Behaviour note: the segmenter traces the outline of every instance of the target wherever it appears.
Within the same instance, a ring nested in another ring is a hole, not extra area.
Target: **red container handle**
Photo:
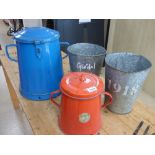
[[[50,97],[51,103],[55,104],[58,108],[60,108],[60,104],[58,104],[55,100],[54,102],[53,95],[61,92],[60,90],[56,90],[56,91],[51,92]]]
[[[112,104],[112,95],[110,93],[106,92],[102,92],[103,94],[108,96],[109,97],[109,101],[103,104],[102,107],[102,108],[106,108],[108,105]]]

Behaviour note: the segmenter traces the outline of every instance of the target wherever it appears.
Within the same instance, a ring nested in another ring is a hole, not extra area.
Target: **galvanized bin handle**
[[[109,101],[103,104],[102,107],[102,108],[106,108],[108,105],[112,104],[112,95],[110,93],[106,92],[102,92],[103,95],[107,95],[109,100]]]
[[[11,57],[10,56],[8,50],[9,47],[14,47],[14,45],[17,49],[17,45],[15,44],[7,44],[5,47],[6,54],[9,60],[10,58],[11,61],[18,62],[18,60]]]
[[[69,46],[71,44],[68,42],[60,42],[60,46],[61,45]],[[62,56],[62,59],[66,58],[68,56],[68,52],[63,58]],[[67,52],[67,51],[66,50],[66,52]]]

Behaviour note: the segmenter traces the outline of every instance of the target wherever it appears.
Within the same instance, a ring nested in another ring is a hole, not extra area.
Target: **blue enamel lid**
[[[14,39],[19,42],[28,43],[38,43],[36,44],[42,43],[49,42],[59,39],[60,36],[58,31],[53,30],[45,27],[28,27],[24,28],[20,31],[14,34]]]

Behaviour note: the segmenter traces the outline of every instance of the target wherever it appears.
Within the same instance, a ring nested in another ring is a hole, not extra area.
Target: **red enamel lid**
[[[99,94],[104,90],[104,85],[101,79],[97,76],[93,74],[84,72],[72,72],[64,76],[61,82],[61,91],[68,95],[73,97],[84,98],[89,98]]]

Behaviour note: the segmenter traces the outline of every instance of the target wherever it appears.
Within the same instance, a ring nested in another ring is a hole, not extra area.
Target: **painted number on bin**
[[[95,63],[91,64],[88,63],[84,64],[80,62],[78,62],[77,65],[77,67],[80,71],[88,69],[87,70],[95,69],[96,65]]]
[[[132,87],[127,85],[124,87],[125,86],[121,86],[121,84],[113,82],[111,81],[113,80],[108,79],[108,89],[115,93],[117,93],[121,91],[122,89],[122,92],[123,90],[122,95],[126,96],[127,95],[135,95],[133,94],[137,93],[138,90],[140,86],[138,85],[132,86]]]

